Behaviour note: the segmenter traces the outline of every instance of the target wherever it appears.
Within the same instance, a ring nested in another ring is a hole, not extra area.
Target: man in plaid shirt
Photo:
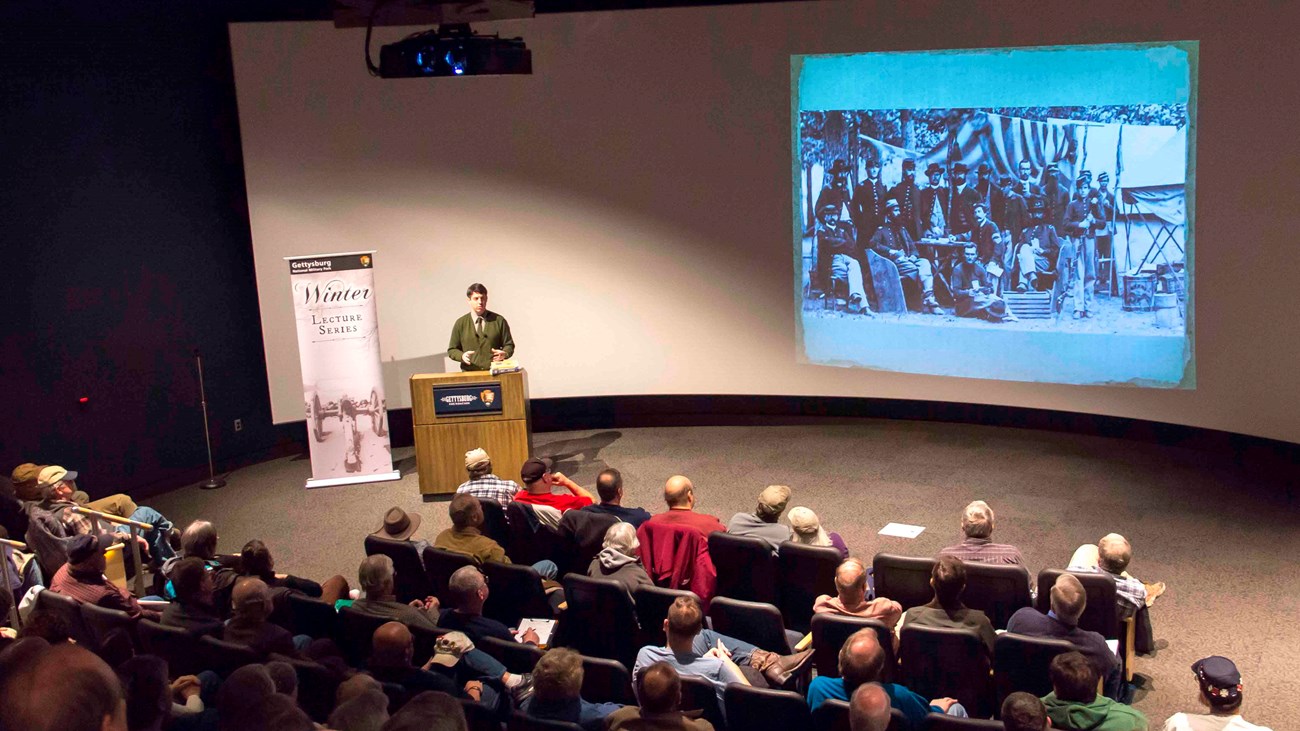
[[[993,543],[990,538],[994,525],[994,512],[983,500],[975,500],[966,507],[961,520],[961,527],[966,538],[960,543],[942,549],[939,555],[949,555],[960,559],[964,562],[975,562],[1005,565],[1024,565],[1024,559],[1019,549],[1009,544]]]
[[[495,502],[505,509],[514,499],[515,494],[519,492],[520,486],[512,480],[503,480],[492,473],[492,465],[488,454],[480,447],[465,453],[465,466],[470,478],[457,488],[457,493],[467,493],[479,499]]]
[[[1076,550],[1067,567],[1069,571],[1110,574],[1115,580],[1119,610],[1122,618],[1130,617],[1147,604],[1147,588],[1142,582],[1126,573],[1126,569],[1132,558],[1132,550],[1129,541],[1122,535],[1113,533],[1105,535],[1096,545],[1085,545]],[[1163,591],[1163,584],[1158,584],[1159,588]]]

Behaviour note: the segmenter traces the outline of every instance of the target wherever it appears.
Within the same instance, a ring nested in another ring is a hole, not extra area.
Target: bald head
[[[408,664],[413,653],[413,637],[410,631],[404,624],[395,621],[385,623],[376,629],[372,637],[372,646],[371,665],[375,664],[387,666],[400,666]]]
[[[842,562],[836,570],[835,577],[835,584],[839,598],[847,606],[855,606],[864,600],[867,587],[867,570],[865,566],[859,559],[849,558]]]
[[[666,482],[664,490],[664,500],[670,508],[692,508],[694,502],[693,485],[687,477],[679,475],[674,475]]]
[[[1064,573],[1058,577],[1050,593],[1050,602],[1051,610],[1062,623],[1072,626],[1077,626],[1080,618],[1086,607],[1086,592],[1079,579],[1072,574]]]
[[[655,714],[672,712],[679,708],[681,696],[681,685],[680,678],[675,668],[667,662],[660,661],[651,665],[642,672],[638,680],[639,690],[638,696],[644,712]]]
[[[232,607],[235,614],[242,617],[263,618],[269,615],[271,608],[270,590],[266,583],[259,578],[245,577],[238,580],[232,592]]]
[[[987,503],[981,500],[976,500],[967,505],[963,513],[961,525],[964,534],[971,538],[987,538],[992,534],[994,526],[994,513]]]
[[[851,696],[849,713],[851,731],[886,731],[891,717],[891,703],[881,684],[873,682],[858,687]]]
[[[64,644],[42,649],[5,678],[0,689],[0,728],[30,731],[127,731],[126,704],[118,678],[105,662],[87,650],[76,645]]]
[[[884,665],[885,656],[874,628],[865,628],[852,634],[841,648],[838,659],[841,674],[846,692],[851,692],[863,684],[878,681]]]
[[[1115,533],[1111,533],[1103,537],[1098,543],[1099,559],[1099,566],[1109,573],[1116,574],[1122,573],[1126,569],[1132,558],[1132,550],[1129,541],[1123,536]]]

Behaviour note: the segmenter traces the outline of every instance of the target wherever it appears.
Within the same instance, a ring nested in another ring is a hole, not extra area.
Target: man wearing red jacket
[[[691,481],[686,476],[676,475],[669,478],[664,489],[664,498],[669,510],[653,516],[646,522],[660,524],[668,523],[694,528],[705,535],[717,531],[726,532],[726,528],[717,517],[702,513],[698,513],[693,510],[696,501]]]

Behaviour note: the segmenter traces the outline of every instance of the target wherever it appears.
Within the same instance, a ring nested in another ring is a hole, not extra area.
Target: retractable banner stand
[[[400,473],[393,469],[381,366],[373,271],[373,251],[286,258],[292,283],[313,476],[305,484],[309,488],[400,479]]]

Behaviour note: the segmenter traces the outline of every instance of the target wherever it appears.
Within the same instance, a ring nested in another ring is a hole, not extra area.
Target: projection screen
[[[802,353],[809,362],[938,375],[1059,383],[1193,388],[1193,227],[1186,203],[1193,187],[1195,43],[800,56],[793,59],[796,284]]]

